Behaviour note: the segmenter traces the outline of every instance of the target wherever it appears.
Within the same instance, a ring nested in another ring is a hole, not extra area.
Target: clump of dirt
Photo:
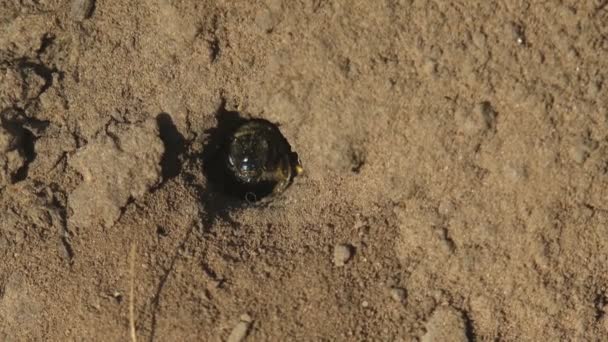
[[[440,306],[432,313],[429,319],[425,324],[426,333],[421,338],[421,342],[445,341],[466,342],[472,340],[470,335],[474,332],[467,332],[467,328],[466,323],[461,313],[454,309],[448,306]]]
[[[104,227],[112,226],[120,216],[123,209],[128,202],[139,199],[161,181],[161,168],[160,164],[164,149],[154,121],[144,123],[125,125],[112,123],[107,126],[104,135],[96,141],[91,141],[84,147],[76,152],[69,160],[69,165],[77,171],[82,177],[82,181],[70,194],[68,203],[72,214],[68,217],[70,224],[81,228],[100,225]]]

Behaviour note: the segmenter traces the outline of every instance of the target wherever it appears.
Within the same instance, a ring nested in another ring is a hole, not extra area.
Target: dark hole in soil
[[[608,298],[607,298],[605,293],[604,292],[597,294],[594,301],[595,305],[596,313],[595,317],[597,321],[603,318],[605,314],[606,314],[605,309],[607,306],[608,302]]]
[[[170,234],[169,233],[168,229],[163,226],[159,225],[157,227],[157,234],[162,237],[166,237]]]
[[[49,124],[47,121],[41,121],[34,119],[24,117],[22,111],[14,109],[8,109],[0,113],[0,123],[4,129],[8,131],[12,136],[16,137],[16,146],[12,147],[17,149],[24,161],[23,165],[11,175],[11,183],[21,182],[27,178],[29,167],[36,157],[35,144],[37,138],[34,132],[40,132],[45,130]]]
[[[469,342],[473,342],[477,341],[477,337],[473,323],[468,313],[469,312],[463,311],[463,316],[465,323],[465,334]]]
[[[35,149],[35,142],[36,138],[32,132],[26,129],[23,129],[22,133],[21,151],[25,160],[23,166],[18,169],[12,177],[12,182],[14,183],[22,181],[26,179],[27,177],[30,163],[34,160],[36,156]]]
[[[354,149],[350,151],[351,171],[354,173],[360,173],[363,166],[364,166],[365,162],[365,155],[363,151],[356,149]]]

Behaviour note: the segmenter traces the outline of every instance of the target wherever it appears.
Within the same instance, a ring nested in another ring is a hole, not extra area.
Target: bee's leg
[[[293,179],[294,175],[294,170],[291,163],[290,159],[287,157],[283,159],[281,164],[280,171],[281,175],[280,176],[280,180],[275,187],[275,193],[279,193],[284,191],[291,183]]]
[[[266,181],[276,183],[272,191],[272,194],[275,195],[282,193],[291,183],[296,174],[297,170],[292,166],[290,158],[286,156],[285,158],[281,159],[275,170],[271,171],[265,171],[258,180],[261,181]]]

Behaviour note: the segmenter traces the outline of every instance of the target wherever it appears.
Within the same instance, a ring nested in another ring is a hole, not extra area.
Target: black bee
[[[292,182],[294,178],[302,173],[303,169],[296,153],[291,151],[291,147],[276,125],[266,120],[260,119],[243,119],[239,118],[236,124],[224,133],[219,150],[211,162],[216,173],[215,180],[220,182],[224,192],[254,202],[268,196],[276,195],[283,192]]]
[[[291,151],[291,147],[276,125],[261,119],[252,119],[244,122],[230,135],[225,158],[226,166],[235,182],[239,183],[245,190],[247,198],[256,201],[260,195],[265,195],[264,191],[274,195],[282,192],[290,185],[294,177],[302,173],[303,169],[299,161],[296,153]]]

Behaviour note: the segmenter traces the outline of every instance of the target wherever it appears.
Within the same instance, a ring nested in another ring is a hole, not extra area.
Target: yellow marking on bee
[[[304,168],[300,165],[299,164],[295,166],[295,169],[296,175],[299,175],[303,174],[304,170]]]
[[[240,131],[233,134],[234,138],[239,138],[248,135],[252,135],[256,133],[252,130],[246,130],[244,131]]]

